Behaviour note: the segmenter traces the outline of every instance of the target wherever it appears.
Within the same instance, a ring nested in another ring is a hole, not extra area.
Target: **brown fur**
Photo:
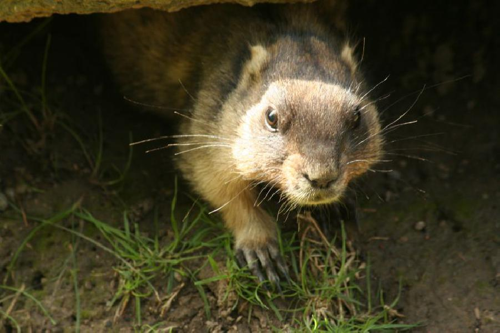
[[[149,10],[133,11],[104,17],[104,45],[110,64],[125,94],[140,102],[190,111],[180,128],[180,133],[193,136],[180,139],[179,143],[190,144],[180,148],[179,167],[198,193],[222,214],[227,226],[234,234],[236,248],[259,249],[276,240],[275,220],[256,204],[263,198],[254,187],[258,183],[270,184],[278,189],[291,206],[326,204],[340,200],[349,182],[363,173],[380,158],[381,146],[380,127],[376,108],[364,96],[366,90],[351,48],[337,27],[324,14],[324,3],[314,5],[265,5],[248,8],[236,6],[213,6],[191,9],[169,14]],[[270,106],[278,110],[279,119],[278,132],[273,132],[266,126],[265,113]],[[360,128],[354,129],[355,108],[361,108]],[[320,190],[310,184],[325,184]]]

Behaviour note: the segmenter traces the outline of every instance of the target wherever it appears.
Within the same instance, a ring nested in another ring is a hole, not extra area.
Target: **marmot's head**
[[[329,83],[311,80],[289,79],[284,78],[268,83],[267,88],[258,102],[248,107],[237,128],[237,136],[232,151],[238,171],[247,179],[268,182],[282,191],[288,200],[297,205],[315,205],[331,203],[340,199],[352,179],[366,172],[376,162],[380,159],[382,146],[381,131],[376,107],[359,92],[356,84]]]

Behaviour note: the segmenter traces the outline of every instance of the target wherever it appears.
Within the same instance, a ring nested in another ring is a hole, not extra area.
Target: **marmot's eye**
[[[278,123],[278,111],[271,107],[269,107],[266,112],[266,116],[265,114],[266,119],[266,123],[268,127],[271,131],[277,131]]]
[[[354,129],[358,128],[360,124],[361,120],[361,107],[359,106],[357,106],[354,112],[352,127]]]

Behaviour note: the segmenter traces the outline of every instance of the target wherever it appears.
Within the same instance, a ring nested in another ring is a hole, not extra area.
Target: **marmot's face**
[[[289,80],[272,83],[258,104],[249,109],[238,129],[238,138],[232,151],[239,171],[249,179],[268,182],[282,191],[288,200],[297,205],[315,205],[331,203],[339,199],[352,179],[364,173],[380,158],[381,150],[380,125],[375,107],[352,91],[338,85],[312,81]]]

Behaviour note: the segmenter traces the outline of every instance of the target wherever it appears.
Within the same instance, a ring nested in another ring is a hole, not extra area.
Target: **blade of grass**
[[[138,328],[142,327],[141,307],[141,299],[140,297],[136,295],[135,298],[135,309],[137,325],[140,327]]]
[[[38,34],[42,32],[49,24],[52,21],[52,17],[50,17],[45,19],[34,29],[28,34],[24,38],[8,51],[7,51],[5,55],[1,60],[7,66],[9,66],[17,56],[22,48]]]
[[[45,120],[49,118],[48,114],[48,110],[46,92],[46,81],[47,63],[49,50],[51,42],[51,35],[49,34],[46,42],[42,67],[41,86],[42,109],[42,113]]]
[[[17,289],[17,288],[5,285],[0,285],[1,290],[2,289],[9,290],[15,292],[19,292],[31,300],[41,309],[45,316],[49,319],[52,324],[52,325],[56,325],[57,321],[53,318],[43,305],[42,305],[40,301],[26,291],[24,290]]]
[[[73,268],[70,270],[73,282],[75,297],[76,318],[75,323],[75,332],[78,333],[80,332],[81,320],[81,307],[80,294],[78,284],[77,272],[78,272],[76,253],[77,247],[77,243],[74,235],[72,235],[71,257],[72,263]],[[74,229],[74,218],[72,218],[72,226]]]
[[[124,168],[120,173],[119,171],[119,177],[113,180],[109,181],[103,183],[103,185],[108,186],[112,186],[117,184],[123,181],[128,173],[130,169],[133,157],[133,146],[129,144],[129,152],[126,164]],[[129,142],[133,142],[132,132],[129,132]]]
[[[5,312],[0,309],[0,314],[1,314],[3,318],[0,322],[1,327],[5,327],[3,324],[3,320],[7,319],[13,323],[15,327],[17,332],[20,333],[21,333],[21,328],[18,323],[13,317],[9,315]]]
[[[40,128],[39,122],[27,106],[25,101],[24,99],[10,78],[1,66],[0,67],[0,73],[3,78],[7,83],[9,87],[15,95],[19,102],[23,111],[24,111],[30,120],[37,130]]]
[[[195,286],[199,293],[203,301],[205,313],[208,319],[211,319],[211,311],[210,304],[209,302],[206,294],[205,291],[201,285],[195,285]]]
[[[98,147],[91,175],[91,178],[96,178],[99,172],[101,166],[103,153],[103,147],[104,141],[103,137],[103,133],[102,116],[101,111],[99,108],[98,117]]]
[[[81,150],[91,169],[94,169],[94,162],[92,158],[88,152],[85,145],[83,141],[80,137],[76,132],[76,131],[62,121],[59,121],[59,125],[64,129],[73,137],[80,147]]]
[[[28,242],[42,229],[48,226],[54,225],[56,223],[68,217],[73,214],[76,209],[79,205],[79,201],[70,208],[62,212],[47,220],[42,224],[39,225],[34,228],[22,242],[20,246],[16,250],[7,268],[6,274],[3,283],[5,283],[10,275],[15,265],[20,254],[24,249]],[[22,214],[21,210],[13,205],[11,205],[18,213]]]

